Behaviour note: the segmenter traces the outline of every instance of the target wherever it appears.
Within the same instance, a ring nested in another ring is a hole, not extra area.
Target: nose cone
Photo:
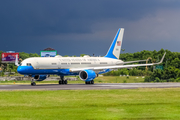
[[[25,74],[27,70],[26,66],[18,66],[17,71],[19,74]]]

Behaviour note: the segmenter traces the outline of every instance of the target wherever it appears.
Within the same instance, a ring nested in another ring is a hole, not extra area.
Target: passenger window
[[[81,64],[79,63],[70,63],[73,64]]]
[[[27,63],[27,66],[31,66],[31,63]]]
[[[85,63],[80,63],[83,64],[92,64],[89,62],[83,62]]]
[[[100,62],[100,64],[107,64],[107,62]]]

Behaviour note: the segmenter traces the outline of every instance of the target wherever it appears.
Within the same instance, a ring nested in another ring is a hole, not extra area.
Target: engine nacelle
[[[34,78],[36,81],[41,81],[45,80],[48,76],[49,75],[35,75]]]
[[[88,81],[94,80],[92,79],[96,78],[96,73],[92,70],[83,70],[85,71],[80,71],[79,76],[81,80],[89,82]]]

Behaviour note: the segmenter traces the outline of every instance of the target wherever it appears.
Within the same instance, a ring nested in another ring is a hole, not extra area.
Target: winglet
[[[165,52],[160,62],[161,63],[162,63],[166,54],[166,52]]]
[[[165,52],[160,62],[158,63],[153,63],[156,64],[161,64],[163,61],[166,54],[166,52]]]
[[[17,66],[19,66],[18,61],[18,55],[16,55],[15,64]]]

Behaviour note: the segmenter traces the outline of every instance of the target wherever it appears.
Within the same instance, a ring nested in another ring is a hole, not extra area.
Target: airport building
[[[47,48],[42,51],[40,51],[40,56],[43,57],[55,57],[57,55],[57,51],[55,49],[48,47],[50,48]]]

